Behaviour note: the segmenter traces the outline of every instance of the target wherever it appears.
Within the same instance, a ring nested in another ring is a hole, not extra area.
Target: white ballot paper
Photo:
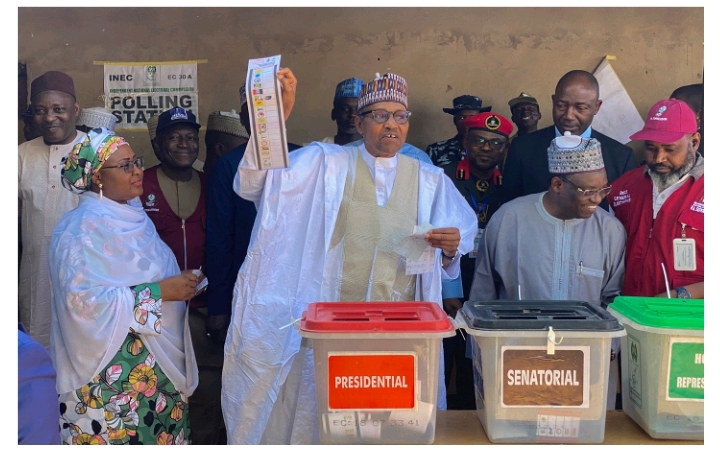
[[[425,273],[432,272],[434,268],[435,250],[425,241],[424,236],[429,230],[433,229],[432,225],[427,222],[421,225],[415,225],[413,234],[401,240],[398,246],[395,250],[398,254],[406,258],[406,275]]]
[[[248,71],[246,82],[246,93],[251,129],[251,140],[260,170],[284,168],[289,166],[285,124],[281,96],[281,85],[276,75],[280,68],[280,54],[276,56],[249,60]]]

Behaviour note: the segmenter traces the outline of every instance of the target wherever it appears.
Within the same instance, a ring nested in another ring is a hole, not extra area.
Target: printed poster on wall
[[[147,121],[155,114],[159,114],[173,107],[178,106],[193,112],[198,119],[200,118],[198,108],[197,61],[179,62],[133,63],[113,63],[104,65],[104,79],[105,107],[117,117],[116,129],[125,130],[147,130]]]

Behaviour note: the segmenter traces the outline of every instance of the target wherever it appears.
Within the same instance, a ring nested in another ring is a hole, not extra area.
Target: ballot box
[[[622,296],[615,299],[609,310],[627,330],[627,337],[621,341],[621,367],[623,410],[653,438],[670,439],[704,440],[704,300]]]
[[[312,339],[316,384],[320,438],[322,444],[429,444],[434,441],[440,359],[442,338],[454,336],[455,327],[442,309],[435,303],[417,302],[371,302],[348,303],[311,303],[300,320],[300,336]]]
[[[471,335],[477,414],[490,442],[507,443],[601,443],[604,438],[611,346],[612,338],[624,336],[625,332],[617,320],[604,309],[585,302],[571,301],[501,301],[477,302],[467,301],[455,320]]]

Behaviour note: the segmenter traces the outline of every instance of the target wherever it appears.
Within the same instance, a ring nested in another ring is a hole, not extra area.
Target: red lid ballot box
[[[454,336],[455,327],[442,309],[436,303],[420,302],[335,302],[310,304],[303,314],[300,325],[300,335],[313,340],[313,345],[320,437],[322,444],[428,444],[434,441],[441,345],[442,338]]]

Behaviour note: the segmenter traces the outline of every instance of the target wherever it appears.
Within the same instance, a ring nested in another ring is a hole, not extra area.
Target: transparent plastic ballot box
[[[625,331],[615,318],[602,308],[582,301],[512,301],[466,302],[456,317],[457,324],[471,336],[477,413],[483,428],[491,442],[512,443],[602,443],[604,436],[612,338],[625,336]]]
[[[668,439],[704,440],[704,300],[667,298],[620,296],[610,304],[609,310],[627,330],[627,336],[621,344],[621,367],[623,410],[653,438]]]
[[[420,302],[326,302],[310,304],[300,320],[300,335],[312,340],[315,370],[320,438],[322,444],[429,444],[434,441],[441,345],[442,338],[454,336],[455,327],[444,311],[436,303]]]

